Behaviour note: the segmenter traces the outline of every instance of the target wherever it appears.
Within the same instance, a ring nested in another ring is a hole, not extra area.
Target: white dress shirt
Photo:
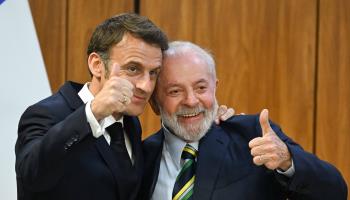
[[[103,135],[109,145],[111,139],[109,134],[106,130],[106,128],[116,122],[120,122],[123,126],[123,117],[117,121],[112,115],[106,117],[98,122],[92,112],[91,107],[91,102],[94,98],[94,97],[88,88],[89,84],[87,82],[79,92],[78,94],[82,101],[86,104],[85,109],[87,120],[90,125],[94,137],[97,138]],[[124,135],[126,148],[132,163],[134,162],[131,145],[128,135],[127,135],[124,130]]]
[[[182,167],[183,163],[181,156],[183,150],[187,143],[169,132],[169,130],[162,125],[164,132],[165,139],[164,139],[162,155],[160,165],[159,173],[158,178],[153,195],[152,196],[152,200],[172,200],[172,193],[176,178],[180,171]],[[198,142],[188,143],[198,151]]]

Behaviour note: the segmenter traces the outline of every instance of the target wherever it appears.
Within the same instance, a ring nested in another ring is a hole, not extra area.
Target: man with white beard
[[[267,108],[258,115],[236,115],[218,125],[213,123],[218,105],[216,99],[215,94],[217,83],[214,60],[210,54],[198,46],[189,42],[177,42],[169,43],[169,49],[165,51],[162,69],[159,76],[153,98],[152,107],[156,113],[160,113],[162,121],[162,128],[155,134],[144,141],[143,146],[145,161],[145,176],[143,180],[142,199],[163,200],[185,200],[192,199],[203,200],[212,199],[216,200],[273,199],[347,199],[347,186],[341,175],[336,168],[304,150],[284,134],[278,126],[269,122]]]

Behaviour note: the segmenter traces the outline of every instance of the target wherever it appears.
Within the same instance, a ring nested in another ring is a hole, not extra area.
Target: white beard
[[[188,108],[180,107],[178,111],[172,115],[167,114],[160,106],[160,113],[162,121],[166,127],[170,129],[171,132],[177,136],[185,141],[190,142],[199,141],[207,132],[210,128],[217,114],[218,105],[216,99],[211,109],[206,109],[201,106],[198,106],[194,108]],[[178,115],[183,115],[197,113],[201,113],[199,112],[203,112],[204,116],[203,120],[197,123],[188,125],[185,126],[178,122]]]

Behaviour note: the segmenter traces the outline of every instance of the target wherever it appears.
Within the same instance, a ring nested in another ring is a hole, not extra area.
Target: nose
[[[136,86],[136,89],[143,91],[143,92],[148,94],[153,92],[154,87],[155,85],[155,81],[152,81],[149,74],[148,73],[142,76],[143,77],[138,77],[136,81],[135,88]]]
[[[195,95],[193,91],[189,91],[191,92],[188,92],[183,102],[183,104],[189,107],[194,107],[198,105],[199,101],[199,100],[196,95]]]

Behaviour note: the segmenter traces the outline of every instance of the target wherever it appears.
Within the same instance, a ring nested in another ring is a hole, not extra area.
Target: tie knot
[[[186,145],[183,150],[181,157],[181,158],[185,160],[188,159],[195,160],[196,156],[197,158],[198,151],[193,147],[189,144],[186,144]]]
[[[108,132],[111,138],[111,141],[124,141],[124,136],[122,124],[120,122],[116,122],[114,123],[106,128],[106,129]]]

